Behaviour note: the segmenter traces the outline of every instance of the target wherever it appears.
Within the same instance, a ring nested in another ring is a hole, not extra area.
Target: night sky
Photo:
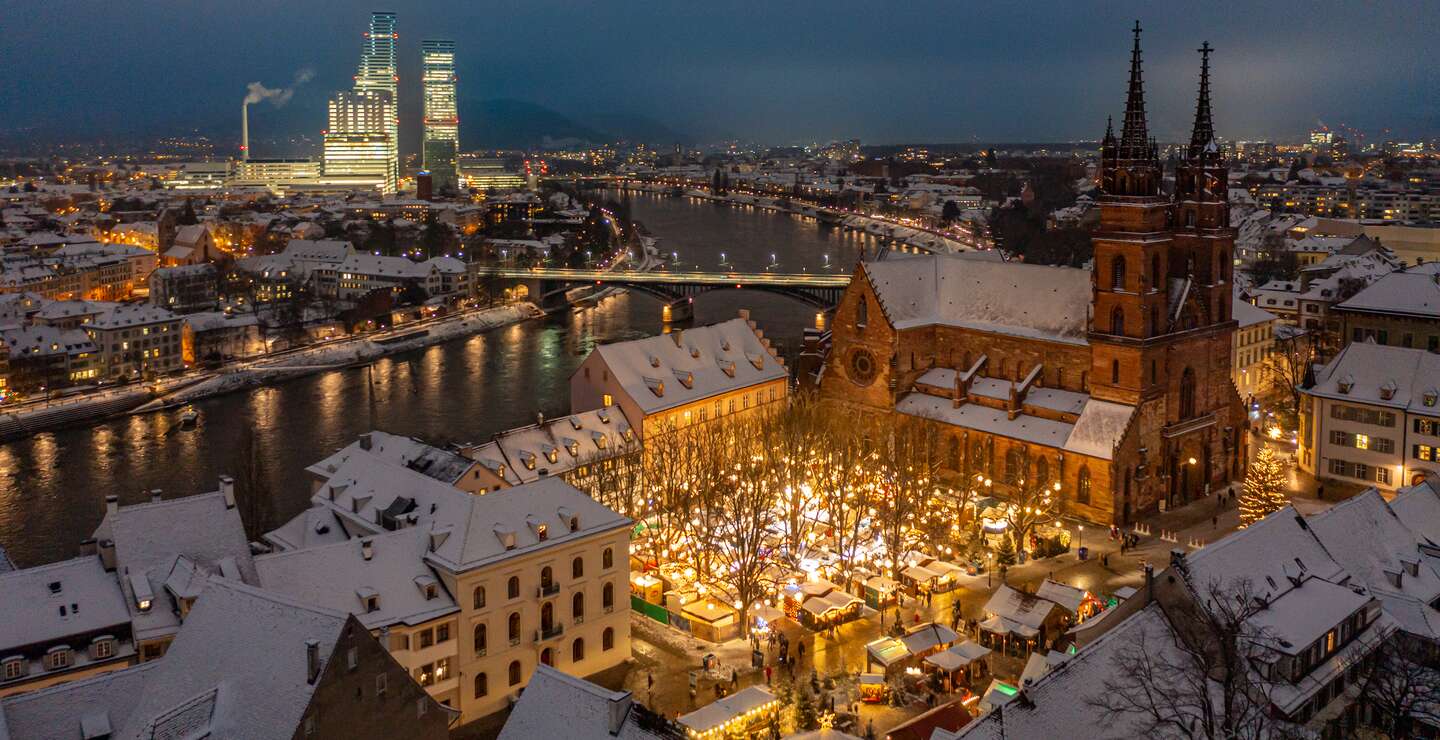
[[[1106,116],[1122,110],[1132,22],[1142,20],[1152,130],[1161,140],[1181,138],[1189,127],[1201,41],[1213,43],[1217,130],[1225,139],[1296,138],[1320,121],[1357,127],[1377,138],[1407,139],[1440,133],[1440,78],[1435,71],[1440,2],[1022,2],[780,2],[559,0],[373,3],[348,0],[107,0],[9,0],[0,28],[0,132],[178,132],[191,128],[233,138],[247,82],[283,87],[305,68],[315,73],[283,109],[263,105],[252,111],[252,131],[273,135],[320,132],[327,94],[350,84],[369,10],[399,12],[403,130],[417,131],[419,41],[429,36],[456,40],[462,104],[483,99],[513,99],[546,106],[580,123],[648,119],[698,142],[732,138],[794,144],[856,135],[867,143],[1070,140],[1100,136]],[[484,136],[461,123],[466,145],[484,145]]]

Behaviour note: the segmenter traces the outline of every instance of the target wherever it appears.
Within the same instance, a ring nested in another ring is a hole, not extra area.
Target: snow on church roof
[[[912,391],[896,404],[896,411],[953,425],[1107,460],[1112,459],[1114,448],[1128,427],[1134,407],[1098,400],[1079,394],[1085,399],[1077,421],[1073,424],[1022,413],[1010,420],[1006,411],[968,402],[955,409],[951,399]]]
[[[891,324],[898,330],[939,324],[1075,344],[1087,344],[1088,316],[1092,293],[1091,274],[1088,270],[1007,262],[1001,263],[948,255],[892,255],[883,261],[863,263],[864,271]]]

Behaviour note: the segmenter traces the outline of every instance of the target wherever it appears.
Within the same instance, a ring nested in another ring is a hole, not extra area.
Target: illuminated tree
[[[872,506],[878,536],[885,548],[892,576],[898,571],[901,557],[924,539],[924,521],[932,495],[938,493],[939,475],[944,460],[938,426],[929,419],[896,414],[881,423],[878,429],[879,436],[869,455],[869,464],[873,466],[876,483]]]
[[[1243,528],[1288,505],[1286,466],[1273,449],[1262,445],[1248,469],[1239,500],[1240,523]]]
[[[1015,539],[1017,548],[1025,549],[1030,531],[1038,524],[1052,520],[1059,514],[1060,498],[1055,484],[1045,482],[1020,479],[1014,488],[1014,492],[1005,505],[1005,517],[1008,523],[1010,532]]]

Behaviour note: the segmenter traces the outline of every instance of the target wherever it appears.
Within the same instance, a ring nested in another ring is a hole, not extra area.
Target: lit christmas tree
[[[1249,466],[1239,501],[1240,522],[1242,528],[1288,505],[1286,466],[1279,456],[1268,446],[1262,446]]]

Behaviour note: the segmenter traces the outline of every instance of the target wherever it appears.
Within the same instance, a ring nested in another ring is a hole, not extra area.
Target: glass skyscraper
[[[458,115],[456,98],[455,43],[449,40],[422,40],[423,126],[423,167],[430,172],[435,189],[454,188],[458,181],[457,163],[458,149]]]
[[[396,14],[392,12],[374,12],[371,17],[352,91],[338,93],[330,100],[329,127],[325,134],[325,178],[377,178],[384,193],[395,193],[399,177],[398,136],[398,76],[396,62],[397,35],[395,31]]]

